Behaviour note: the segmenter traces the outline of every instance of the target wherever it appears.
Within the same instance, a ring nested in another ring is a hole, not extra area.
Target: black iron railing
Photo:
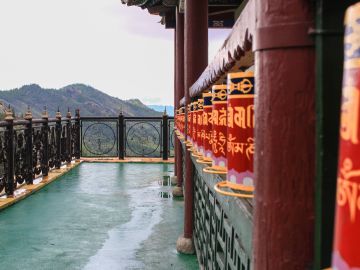
[[[33,119],[30,111],[27,112],[23,120],[15,120],[10,109],[6,113],[5,120],[0,122],[0,196],[5,189],[6,196],[13,196],[16,188],[24,183],[32,185],[35,178],[41,176],[46,177],[51,169],[59,169],[62,165],[71,163],[73,159],[78,159],[82,156],[87,157],[117,157],[121,159],[128,157],[161,157],[166,160],[173,155],[173,132],[174,120],[166,115],[162,117],[126,117],[121,114],[117,117],[80,117],[80,113],[77,109],[74,118],[69,111],[64,118],[58,111],[55,118],[49,118],[46,108],[41,119]]]
[[[174,155],[173,136],[174,119],[165,115],[161,117],[126,117],[121,114],[117,117],[80,117],[81,127],[81,156],[86,157],[116,157],[123,159],[126,157],[160,157],[166,160]]]
[[[0,121],[0,195],[5,188],[5,194],[12,197],[17,186],[24,183],[29,184],[33,184],[33,180],[40,175],[46,177],[51,169],[58,169],[65,163],[70,163],[75,158],[80,159],[80,117],[78,109],[76,112],[76,117],[72,117],[69,111],[66,117],[62,117],[58,111],[56,118],[49,118],[46,109],[44,112],[41,119],[32,119],[32,115],[30,111],[27,112],[24,120],[14,120],[11,110],[6,111],[5,121]]]

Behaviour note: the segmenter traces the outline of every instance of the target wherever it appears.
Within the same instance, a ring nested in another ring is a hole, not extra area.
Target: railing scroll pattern
[[[165,160],[174,156],[173,137],[174,122],[173,118],[166,115],[162,117],[127,117],[121,114],[117,117],[84,117],[80,118],[81,124],[80,134],[81,142],[81,156],[86,157],[117,157],[121,159],[128,157],[161,157]]]
[[[72,162],[73,158],[80,158],[80,148],[78,143],[81,139],[77,137],[80,133],[80,117],[79,110],[76,110],[76,115],[72,118],[70,111],[64,119],[58,111],[56,118],[49,118],[45,108],[41,119],[32,119],[32,115],[29,110],[26,114],[24,120],[14,119],[10,110],[6,112],[5,121],[0,121],[0,196],[12,197],[16,188],[24,184],[33,184],[33,180],[38,176],[46,177],[51,169],[58,169],[64,164]]]

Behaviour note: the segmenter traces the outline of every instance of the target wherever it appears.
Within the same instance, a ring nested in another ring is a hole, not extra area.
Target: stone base
[[[178,239],[176,244],[176,248],[179,253],[193,255],[191,254],[195,254],[195,250],[194,245],[192,239],[188,238],[185,238],[182,234]]]
[[[183,192],[183,188],[181,187],[176,186],[176,187],[173,188],[172,193],[174,197],[182,197],[184,196]]]
[[[173,176],[169,179],[171,179],[171,185],[175,186],[179,183],[178,182],[177,176]]]

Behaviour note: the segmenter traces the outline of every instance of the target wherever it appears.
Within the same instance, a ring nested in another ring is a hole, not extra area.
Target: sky
[[[137,7],[128,7],[122,4],[120,0],[0,0],[0,90],[7,90],[17,88],[28,84],[35,83],[45,88],[60,88],[73,83],[81,83],[89,85],[110,95],[123,99],[138,98],[146,104],[156,104],[169,105],[173,103],[174,31],[166,29],[159,22],[161,17],[150,15],[147,11]],[[230,30],[209,30],[209,60],[211,60],[224,41]]]

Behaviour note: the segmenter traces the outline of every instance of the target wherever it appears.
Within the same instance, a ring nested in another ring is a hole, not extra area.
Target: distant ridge
[[[36,84],[29,84],[16,89],[4,91],[0,91],[0,115],[5,106],[11,105],[14,109],[17,116],[25,112],[30,105],[34,117],[40,117],[44,107],[47,107],[50,116],[54,117],[58,106],[64,116],[69,108],[72,113],[79,107],[81,116],[117,116],[121,109],[125,116],[160,116],[163,114],[146,106],[138,99],[122,100],[118,98],[110,96],[90,86],[82,84],[75,84],[69,85],[60,89],[45,89]]]

